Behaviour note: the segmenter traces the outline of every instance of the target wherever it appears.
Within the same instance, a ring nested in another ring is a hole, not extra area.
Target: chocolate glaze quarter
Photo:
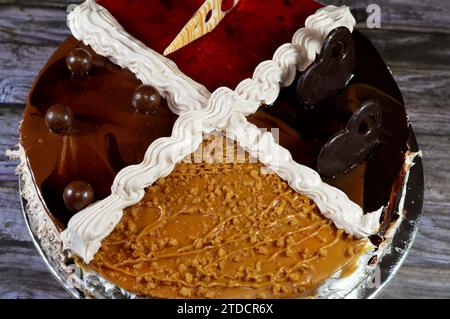
[[[105,58],[95,54],[92,50],[70,36],[59,48],[50,59],[35,81],[28,98],[23,122],[20,129],[21,139],[35,183],[51,216],[62,230],[73,214],[66,206],[63,199],[63,193],[66,186],[73,181],[80,180],[91,185],[95,194],[95,200],[100,200],[108,196],[115,176],[124,167],[141,162],[149,145],[158,138],[170,135],[177,116],[170,111],[163,99],[157,114],[148,115],[136,111],[132,104],[134,92],[142,83],[129,71],[115,65]],[[58,134],[50,131],[45,122],[45,115],[50,106],[60,104],[71,109],[74,117],[73,126],[68,134]],[[80,76],[72,74],[66,63],[66,57],[76,48],[88,49],[93,56],[93,62],[87,75]]]
[[[401,191],[402,181],[404,176],[403,167],[410,131],[409,124],[401,94],[390,72],[370,41],[358,31],[353,31],[356,62],[353,77],[346,87],[337,94],[312,107],[305,105],[298,101],[296,93],[296,87],[297,79],[290,87],[282,89],[278,99],[273,105],[263,107],[256,113],[249,117],[249,121],[262,128],[280,128],[280,143],[290,151],[297,162],[317,170],[317,162],[320,151],[326,142],[335,134],[345,128],[352,114],[365,102],[372,99],[377,100],[381,106],[382,120],[380,131],[380,141],[371,154],[351,171],[338,178],[323,178],[326,182],[341,189],[354,201],[362,206],[365,212],[377,211],[382,205],[386,208],[382,220],[383,224],[382,233],[391,221],[394,207],[394,200]]]

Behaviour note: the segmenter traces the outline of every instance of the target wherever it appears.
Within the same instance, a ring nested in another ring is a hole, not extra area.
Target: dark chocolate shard
[[[326,178],[333,178],[341,176],[350,171],[358,164],[367,158],[377,145],[379,141],[380,130],[382,123],[381,107],[376,100],[370,100],[363,103],[357,111],[353,114],[348,123],[346,128],[333,136],[325,143],[319,155],[317,164],[319,173]]]
[[[300,102],[310,106],[315,106],[324,100],[337,94],[343,89],[352,78],[355,65],[355,47],[352,34],[346,27],[338,27],[329,33],[325,40],[320,54],[316,59],[300,76],[297,86],[297,96]]]

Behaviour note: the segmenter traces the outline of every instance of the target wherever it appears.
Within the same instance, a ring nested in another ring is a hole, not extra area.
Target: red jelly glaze
[[[228,14],[212,32],[168,56],[174,61],[183,72],[212,91],[221,86],[226,86],[234,89],[241,81],[252,76],[254,70],[258,64],[265,60],[271,59],[277,48],[284,43],[290,42],[295,31],[304,26],[305,19],[319,9],[322,5],[311,0],[240,0],[239,4]],[[99,0],[98,3],[107,8],[128,32],[156,51],[162,53],[202,4],[205,0]]]

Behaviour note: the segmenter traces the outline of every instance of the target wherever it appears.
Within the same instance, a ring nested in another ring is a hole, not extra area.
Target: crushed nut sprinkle
[[[246,153],[246,161],[239,163],[180,163],[169,176],[160,179],[146,190],[143,200],[138,204],[125,210],[122,220],[105,240],[90,266],[108,279],[126,289],[139,295],[166,298],[240,298],[249,297],[262,298],[300,296],[305,292],[313,291],[323,279],[331,276],[365,252],[367,242],[358,240],[344,234],[323,217],[310,199],[293,191],[288,184],[274,174],[262,174],[263,165],[253,162]]]

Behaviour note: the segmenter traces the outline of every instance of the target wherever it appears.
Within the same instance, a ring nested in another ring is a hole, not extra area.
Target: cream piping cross
[[[222,19],[238,4],[240,0],[233,0],[233,4],[232,7],[225,11],[222,10],[222,5],[224,0],[206,0],[184,27],[163,53],[166,56],[176,51],[215,29]]]
[[[234,91],[225,87],[219,88],[211,94],[205,89],[194,97],[202,97],[201,102],[193,97],[188,104],[183,97],[183,92],[197,90],[199,84],[186,77],[168,82],[169,78],[177,79],[181,73],[170,59],[164,58],[127,33],[108,11],[92,0],[88,0],[72,10],[67,21],[73,35],[79,40],[89,45],[98,53],[111,58],[121,66],[127,66],[145,84],[154,86],[163,92],[173,89],[167,97],[177,96],[174,106],[179,106],[180,101],[184,104],[174,125],[171,136],[158,139],[149,146],[142,163],[124,168],[117,174],[108,197],[89,206],[73,216],[66,229],[60,235],[65,247],[88,263],[93,259],[103,240],[112,232],[123,216],[123,210],[140,202],[145,194],[145,189],[160,178],[169,175],[177,164],[199,148],[205,134],[226,130],[227,136],[269,169],[288,182],[296,192],[309,196],[317,205],[324,216],[332,220],[336,226],[358,237],[366,237],[377,232],[383,207],[374,212],[365,214],[360,206],[350,200],[345,193],[323,182],[317,172],[294,161],[289,151],[278,144],[270,132],[263,132],[256,126],[247,121],[246,115],[253,114],[261,104],[271,104],[277,99],[280,89],[293,83],[297,70],[303,70],[313,63],[324,39],[330,31],[340,26],[346,26],[351,32],[356,22],[347,7],[328,6],[320,9],[306,20],[305,27],[298,30],[290,43],[280,46],[275,53],[273,59],[262,62],[255,70],[253,77],[242,81]],[[201,107],[192,107],[192,101]]]

